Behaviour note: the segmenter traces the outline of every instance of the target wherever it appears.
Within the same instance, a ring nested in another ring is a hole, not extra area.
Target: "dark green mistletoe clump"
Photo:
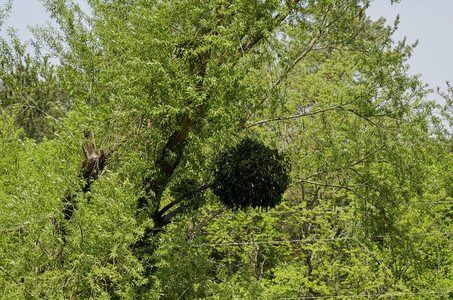
[[[263,209],[272,208],[281,202],[282,196],[288,185],[290,180],[289,175],[290,166],[287,158],[276,150],[271,149],[260,142],[247,138],[235,147],[230,149],[222,154],[216,165],[215,172],[215,177],[213,185],[213,191],[219,198],[222,203],[229,208],[245,210],[250,207]]]

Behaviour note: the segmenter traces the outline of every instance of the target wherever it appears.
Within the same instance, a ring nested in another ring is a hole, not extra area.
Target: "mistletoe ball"
[[[263,209],[272,208],[281,202],[282,196],[290,181],[289,174],[290,165],[285,156],[277,151],[266,146],[260,142],[247,138],[234,147],[221,154],[220,158],[217,162],[214,175],[213,191],[219,198],[222,203],[229,208],[245,210],[250,207]]]

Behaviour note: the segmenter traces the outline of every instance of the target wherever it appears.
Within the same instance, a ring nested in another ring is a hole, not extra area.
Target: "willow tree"
[[[57,60],[58,82],[72,108],[63,118],[53,118],[58,138],[38,144],[14,144],[30,155],[22,155],[18,162],[29,169],[17,168],[14,176],[40,183],[32,187],[25,180],[12,180],[1,196],[5,204],[11,196],[32,204],[35,218],[18,217],[1,246],[2,283],[7,294],[34,297],[165,297],[207,297],[216,290],[195,285],[196,279],[174,289],[166,287],[161,277],[173,278],[164,262],[182,262],[170,252],[162,253],[168,236],[161,238],[162,232],[178,232],[173,238],[177,240],[189,217],[189,240],[201,233],[205,225],[223,208],[211,189],[216,164],[225,146],[239,144],[245,138],[253,138],[274,154],[277,150],[287,152],[292,165],[291,184],[287,196],[302,195],[302,200],[313,206],[319,198],[317,186],[328,186],[349,191],[348,196],[370,196],[372,203],[349,200],[335,205],[355,203],[359,212],[372,211],[371,217],[365,214],[359,225],[379,236],[379,230],[393,230],[395,204],[401,194],[390,185],[382,186],[378,173],[388,171],[388,181],[398,176],[396,163],[400,161],[398,146],[393,147],[400,124],[407,121],[412,101],[423,94],[418,81],[406,75],[405,62],[413,47],[392,41],[393,28],[384,25],[384,20],[372,21],[365,14],[370,1],[293,0],[283,1],[182,1],[90,0],[82,7],[75,1],[43,1],[59,27],[35,30],[36,37]],[[212,263],[212,258],[201,255],[198,250],[194,251],[200,269]],[[367,169],[370,164],[385,159],[391,162],[388,170],[382,163]],[[403,178],[410,178],[413,164],[402,169]],[[193,225],[193,218],[204,212],[207,216]],[[7,206],[11,216],[22,207]],[[205,272],[200,281],[211,282]],[[27,256],[28,263],[19,264],[10,261],[24,261]],[[284,199],[282,206],[293,204]],[[379,197],[384,191],[386,202]],[[236,203],[229,207],[243,207]]]

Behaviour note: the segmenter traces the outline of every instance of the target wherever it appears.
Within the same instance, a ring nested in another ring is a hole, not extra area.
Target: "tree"
[[[8,228],[2,238],[0,257],[4,293],[10,297],[59,298],[186,298],[203,297],[320,296],[341,294],[373,294],[416,289],[418,271],[428,278],[423,287],[436,282],[424,268],[410,269],[416,258],[447,257],[426,252],[427,243],[403,242],[416,225],[429,230],[423,208],[415,205],[430,189],[430,148],[437,144],[432,138],[431,106],[422,100],[426,89],[415,77],[407,76],[405,64],[413,46],[391,41],[394,28],[384,26],[384,20],[372,21],[365,14],[370,1],[297,1],[190,1],[92,0],[87,11],[72,1],[44,1],[60,30],[50,28],[37,31],[37,36],[59,59],[53,78],[35,76],[33,80],[69,96],[70,109],[52,130],[59,138],[36,144],[28,140],[10,142],[21,151],[8,151],[1,164],[8,165],[17,160],[20,166],[1,190],[1,204],[8,208],[8,218],[2,216],[1,228]],[[293,214],[254,216],[236,213],[237,222],[215,217],[224,210],[211,188],[222,147],[238,144],[248,137],[287,154],[292,166],[291,183],[278,210],[308,210],[300,219]],[[5,121],[5,129],[20,133],[15,125]],[[272,243],[261,243],[260,237],[272,238]],[[194,270],[194,278],[188,278],[187,270]],[[222,248],[226,240],[233,249]],[[397,261],[390,267],[388,256]],[[187,239],[182,238],[190,223]],[[353,283],[364,280],[360,287]]]
[[[56,73],[56,69],[50,64],[48,55],[37,58],[32,58],[29,54],[25,54],[27,47],[27,43],[21,43],[19,39],[14,31],[10,31],[10,44],[5,40],[1,40],[2,50],[0,92],[1,98],[0,107],[5,110],[10,111],[10,114],[15,115],[16,123],[23,128],[27,137],[32,138],[39,142],[45,138],[49,139],[53,138],[58,126],[59,121],[70,108],[70,101],[69,96],[65,94],[63,88],[58,81],[58,77]]]

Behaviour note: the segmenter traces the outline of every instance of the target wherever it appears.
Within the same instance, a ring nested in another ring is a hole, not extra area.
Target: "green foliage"
[[[395,29],[365,16],[370,0],[339,1],[323,0],[144,1],[88,0],[89,11],[84,11],[77,0],[43,1],[58,27],[35,29],[37,47],[47,49],[50,57],[30,56],[13,31],[8,31],[10,39],[0,40],[0,296],[6,299],[224,299],[298,298],[384,295],[435,292],[418,298],[443,299],[453,284],[452,203],[452,136],[445,124],[453,124],[452,88],[445,93],[446,105],[442,109],[425,98],[430,89],[405,71],[413,46],[395,42],[392,35]],[[8,6],[0,11],[0,18],[7,16]]]
[[[213,282],[212,276],[216,273],[213,260],[208,257],[204,249],[193,243],[187,241],[186,236],[179,231],[171,231],[171,235],[165,234],[162,241],[170,247],[168,248],[159,248],[153,256],[156,262],[157,271],[153,275],[154,284],[153,289],[155,295],[160,295],[155,299],[205,299],[212,296]]]
[[[179,201],[183,203],[183,205],[193,210],[197,210],[204,205],[206,200],[201,189],[200,183],[193,179],[186,179],[174,185],[170,188],[170,192],[173,197]]]
[[[290,180],[289,175],[290,168],[288,160],[276,150],[273,150],[259,142],[251,139],[243,139],[236,147],[232,148],[221,154],[217,163],[214,176],[213,190],[223,204],[230,208],[245,210],[250,207],[263,209],[272,208],[279,204]]]

